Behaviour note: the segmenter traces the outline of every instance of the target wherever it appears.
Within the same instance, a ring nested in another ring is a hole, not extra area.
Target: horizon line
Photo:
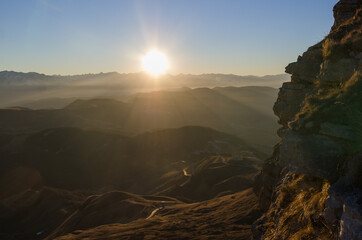
[[[98,72],[90,73],[92,72],[87,73],[69,74],[49,74],[32,71],[28,72],[17,71],[11,70],[1,70],[0,73],[3,72],[12,72],[16,73],[29,74],[33,73],[52,77],[52,76],[65,77],[77,76],[92,75],[109,74],[114,73],[122,75],[139,74],[145,74],[149,75],[148,73],[144,71],[132,72],[125,72],[121,73],[117,71],[103,72]],[[210,72],[208,73],[197,73],[199,74],[191,73],[182,73],[172,74],[170,73],[160,74],[160,77],[165,76],[172,76],[189,75],[193,75],[197,76],[204,75],[226,75],[244,77],[265,77],[272,76],[287,75],[291,75],[287,73],[270,74],[260,75],[246,74],[248,75],[242,75],[231,73],[214,73]]]

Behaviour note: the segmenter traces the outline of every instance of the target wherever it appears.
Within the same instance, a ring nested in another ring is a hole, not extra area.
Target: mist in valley
[[[361,1],[350,0],[294,3],[239,1],[133,1],[59,2],[47,0],[5,3],[0,19],[0,62],[1,66],[0,77],[0,239],[18,240],[123,239],[283,239],[357,239],[361,234],[361,83]]]

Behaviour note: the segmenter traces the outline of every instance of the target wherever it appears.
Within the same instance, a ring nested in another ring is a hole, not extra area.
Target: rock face
[[[325,136],[315,134],[303,135],[288,129],[280,145],[279,162],[280,166],[286,167],[296,173],[312,175],[329,179],[335,179],[339,173],[337,171],[340,158],[343,154],[343,150],[336,142]]]
[[[288,124],[300,110],[301,106],[305,96],[309,89],[309,86],[301,83],[295,82],[285,82],[279,92],[277,101],[275,104],[273,109],[275,114],[279,117],[279,123],[283,125],[284,128],[287,128]]]
[[[258,194],[261,208],[266,214],[253,224],[254,239],[362,239],[362,192],[361,188],[362,158],[362,82],[361,78],[362,34],[362,0],[342,0],[333,8],[335,21],[328,36],[322,41],[311,47],[294,62],[286,66],[286,72],[291,74],[291,82],[283,83],[273,109],[283,127],[277,131],[282,140],[275,148],[273,155],[266,161],[260,174],[256,177],[254,190]],[[300,204],[301,199],[306,204],[302,212]],[[293,224],[299,227],[293,228]]]
[[[362,208],[361,203],[362,190],[359,188],[354,188],[350,185],[346,185],[346,181],[342,178],[330,188],[328,192],[329,196],[325,203],[324,217],[326,222],[331,228],[338,229],[338,234],[339,239],[347,240],[352,239],[362,239]]]
[[[335,5],[333,9],[333,13],[335,20],[335,22],[332,28],[333,29],[337,28],[339,26],[344,22],[349,19],[353,18],[356,12],[361,6],[361,1],[359,0],[344,0],[340,1]]]

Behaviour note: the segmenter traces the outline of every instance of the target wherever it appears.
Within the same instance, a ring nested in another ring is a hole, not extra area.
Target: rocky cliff
[[[273,108],[282,127],[277,131],[282,140],[275,147],[273,155],[265,162],[263,169],[256,178],[254,190],[258,195],[264,215],[253,224],[254,239],[362,239],[362,83],[361,79],[362,57],[362,0],[340,0],[333,9],[335,21],[330,32],[322,41],[311,47],[294,62],[286,66],[286,72],[291,74],[291,81],[284,83],[280,89],[278,98]]]

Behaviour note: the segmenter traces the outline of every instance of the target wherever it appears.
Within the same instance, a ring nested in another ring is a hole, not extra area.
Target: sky
[[[247,75],[267,75],[283,73],[286,65],[296,60],[307,48],[323,39],[328,33],[333,23],[333,7],[338,0],[257,0],[93,0],[0,0],[0,71],[7,70],[67,75],[116,71],[121,73],[142,72],[141,59],[150,50],[157,49],[166,55],[170,63],[169,74],[187,74],[216,73]]]

